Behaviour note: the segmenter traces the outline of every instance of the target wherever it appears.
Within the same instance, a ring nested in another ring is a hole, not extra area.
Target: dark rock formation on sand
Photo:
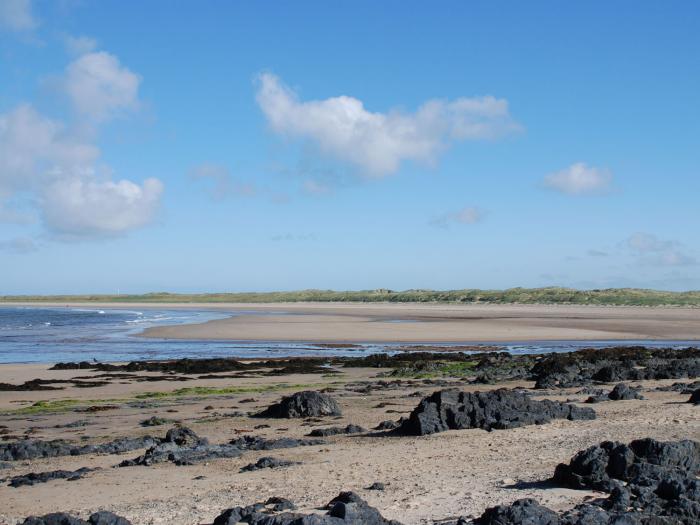
[[[531,376],[536,382],[536,388],[572,387],[585,385],[594,382],[608,383],[624,381],[651,380],[683,378],[694,378],[700,376],[700,348],[677,349],[669,348],[654,349],[643,347],[613,347],[602,349],[589,349],[568,353],[551,354],[539,359],[531,368]]]
[[[90,454],[118,454],[154,445],[160,440],[148,436],[135,438],[121,438],[107,443],[94,445],[77,445],[61,440],[42,441],[28,439],[4,444],[0,444],[0,460],[10,461],[25,460],[63,456],[72,456]]]
[[[697,406],[698,405],[700,405],[700,388],[698,388],[692,393],[690,398],[688,402],[693,404]]]
[[[581,505],[560,514],[540,505],[533,499],[519,500],[509,505],[501,505],[487,509],[482,516],[470,522],[476,525],[695,525],[700,524],[700,483],[696,477],[700,468],[700,442],[684,441],[664,443],[649,439],[635,440],[628,445],[619,443],[605,442],[576,454],[568,465],[560,464],[555,471],[554,482],[570,487],[600,490],[610,494],[608,498]],[[459,519],[462,524],[471,523],[465,519]]]
[[[338,416],[342,415],[341,409],[335,400],[331,396],[313,391],[302,391],[285,397],[278,403],[272,405],[263,411],[253,417],[272,418],[296,418],[326,416]]]
[[[589,408],[582,408],[569,404],[549,400],[539,401],[533,400],[526,393],[505,389],[471,393],[449,389],[436,392],[423,399],[396,431],[401,434],[414,435],[424,435],[454,429],[482,428],[486,430],[515,428],[519,426],[549,423],[552,419],[589,420],[595,418],[595,412]]]
[[[275,514],[262,503],[243,507],[236,507],[226,510],[215,519],[214,525],[233,525],[243,522],[253,525],[401,525],[397,521],[384,519],[378,511],[353,492],[342,492],[327,505],[328,511],[325,515],[313,514],[302,514],[287,512]]]
[[[20,525],[131,525],[131,522],[122,517],[116,515],[110,512],[105,511],[101,511],[93,514],[89,517],[87,521],[75,517],[65,513],[53,513],[38,517],[27,517]]]
[[[230,444],[237,447],[242,450],[272,450],[297,447],[302,446],[312,446],[325,444],[325,441],[318,439],[298,439],[286,437],[275,439],[266,439],[259,436],[248,436],[242,436],[231,441]]]
[[[313,437],[327,437],[336,435],[347,434],[352,434],[363,433],[367,430],[360,426],[352,424],[350,424],[345,427],[333,427],[317,429],[313,430],[307,435]]]
[[[96,469],[84,467],[74,471],[58,470],[36,473],[32,472],[27,474],[12,477],[9,480],[9,486],[14,488],[22,486],[29,486],[58,479],[64,479],[71,481],[79,479]]]
[[[617,401],[622,400],[640,400],[644,399],[639,390],[640,389],[632,388],[623,383],[619,383],[608,394],[592,396],[587,399],[585,403],[596,403],[609,400]]]
[[[287,467],[299,464],[300,463],[271,457],[261,457],[257,462],[249,464],[241,468],[241,472],[246,472],[259,470],[269,468],[278,468]]]
[[[176,427],[168,431],[165,438],[150,448],[142,455],[132,460],[126,460],[120,463],[119,467],[125,467],[141,465],[147,466],[168,461],[178,465],[189,465],[215,459],[237,457],[241,455],[242,451],[239,447],[230,444],[214,445],[210,444],[208,439],[199,437],[194,431],[185,427]]]

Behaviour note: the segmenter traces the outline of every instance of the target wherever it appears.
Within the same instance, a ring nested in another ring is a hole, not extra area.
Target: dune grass
[[[645,289],[621,288],[583,290],[558,287],[540,288],[514,288],[503,290],[464,289],[443,291],[429,290],[414,290],[396,291],[385,289],[354,291],[308,290],[281,292],[214,293],[192,294],[178,294],[162,292],[132,295],[62,295],[46,296],[26,295],[0,296],[0,302],[48,302],[69,303],[73,302],[136,303],[268,303],[291,302],[358,302],[375,303],[379,302],[400,303],[482,303],[505,304],[568,304],[662,306],[700,306],[700,291],[675,292]]]

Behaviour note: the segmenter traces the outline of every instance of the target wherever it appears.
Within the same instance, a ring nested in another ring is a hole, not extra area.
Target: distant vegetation
[[[639,289],[608,289],[580,290],[556,287],[530,289],[524,288],[513,288],[505,290],[486,290],[470,289],[443,291],[423,290],[394,291],[385,289],[358,291],[307,290],[290,292],[177,294],[163,292],[138,295],[67,295],[45,296],[0,296],[0,302],[95,302],[118,303],[122,302],[153,303],[265,303],[292,302],[329,302],[450,303],[536,304],[625,305],[656,306],[664,305],[687,306],[700,306],[700,291],[674,292]]]

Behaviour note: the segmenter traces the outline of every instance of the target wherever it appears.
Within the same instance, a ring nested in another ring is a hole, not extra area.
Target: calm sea
[[[294,356],[360,355],[381,352],[394,352],[397,345],[387,344],[366,344],[351,348],[290,342],[210,341],[178,341],[140,338],[135,336],[145,328],[153,326],[204,322],[252,312],[226,313],[196,310],[165,310],[145,309],[141,310],[83,308],[13,307],[0,307],[0,363],[50,363],[62,361],[96,360],[105,362],[188,357],[192,358],[215,357],[266,358]],[[649,346],[669,346],[680,347],[698,345],[696,341],[630,341],[623,343],[612,341],[547,341],[543,342],[524,342],[498,343],[504,350],[516,353],[565,352],[585,347],[599,347],[624,344],[643,344]]]

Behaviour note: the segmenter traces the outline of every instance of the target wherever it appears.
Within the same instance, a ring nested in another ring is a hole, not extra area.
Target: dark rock
[[[475,525],[560,525],[559,515],[551,510],[538,504],[534,499],[520,499],[509,505],[500,505],[488,509],[478,518],[474,522]]]
[[[132,460],[126,460],[120,463],[119,467],[144,466],[150,466],[158,463],[171,462],[178,466],[195,464],[216,459],[238,457],[243,453],[239,447],[231,444],[213,445],[205,438],[200,437],[191,429],[184,427],[175,427],[168,431],[165,438],[150,448],[142,455]]]
[[[315,429],[310,432],[307,436],[316,437],[326,437],[335,435],[346,434],[350,434],[363,433],[367,430],[360,426],[351,424],[344,427],[334,427],[319,429]]]
[[[324,416],[338,416],[342,415],[340,407],[334,399],[328,395],[313,391],[302,391],[283,398],[280,402],[272,405],[263,411],[255,415],[255,417],[278,418],[298,418]]]
[[[620,383],[615,386],[612,391],[608,395],[609,400],[623,400],[644,399],[640,393],[638,389],[631,388],[624,383]]]
[[[266,439],[259,436],[242,436],[231,441],[230,444],[242,450],[272,450],[288,448],[293,448],[301,446],[313,446],[325,444],[325,441],[318,439],[298,439],[286,437],[275,439]]]
[[[330,502],[327,507],[328,511],[325,515],[313,514],[302,514],[287,512],[272,515],[266,505],[261,503],[244,507],[237,507],[226,510],[215,519],[214,525],[233,525],[242,522],[252,525],[400,525],[400,523],[392,520],[387,520],[375,509],[367,504],[363,499],[351,492],[344,492]]]
[[[119,454],[129,451],[154,445],[159,441],[149,436],[134,438],[121,438],[107,443],[95,445],[75,445],[63,440],[42,441],[28,439],[0,445],[0,460],[14,461],[63,456],[73,456],[89,454]]]
[[[53,513],[38,517],[33,516],[25,519],[20,525],[131,525],[131,522],[124,518],[107,511],[101,511],[93,514],[85,521],[65,513]]]
[[[486,430],[515,428],[526,425],[549,423],[552,419],[586,420],[596,418],[593,410],[551,400],[537,401],[523,393],[505,389],[483,392],[470,393],[452,389],[438,391],[423,399],[396,431],[401,434],[412,435],[424,435],[454,429],[482,428]]]
[[[58,470],[45,472],[35,473],[34,472],[23,475],[13,477],[9,479],[9,486],[14,488],[22,486],[29,486],[58,479],[65,479],[70,481],[79,479],[95,469],[85,467],[74,471]]]
[[[249,464],[241,468],[241,472],[245,472],[259,470],[267,468],[278,468],[291,466],[299,463],[281,459],[270,457],[261,457],[257,462]]]
[[[385,484],[380,482],[374,482],[373,484],[366,488],[369,490],[384,491],[385,489]]]
[[[140,425],[145,427],[154,426],[159,426],[173,423],[173,421],[169,419],[157,417],[158,416],[153,416],[149,418],[140,422]]]
[[[396,421],[390,420],[380,422],[375,428],[374,426],[374,430],[393,430],[399,427],[400,423]]]
[[[695,405],[700,405],[700,388],[698,388],[692,393],[690,398],[687,403],[691,403]]]

